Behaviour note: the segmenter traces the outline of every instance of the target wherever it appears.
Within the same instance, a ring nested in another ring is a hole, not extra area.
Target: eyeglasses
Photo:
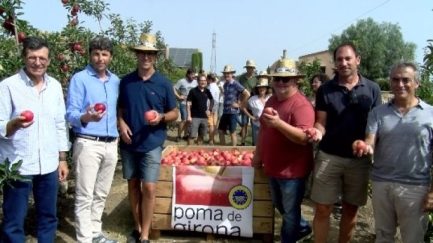
[[[276,82],[282,81],[284,83],[288,83],[290,81],[290,77],[273,77],[273,81]]]
[[[202,79],[200,80],[199,81],[207,82],[208,81],[204,79]]]
[[[349,96],[349,104],[352,105],[357,105],[358,103],[358,98],[355,92],[353,90],[348,93],[349,94],[348,98]]]
[[[26,58],[28,59],[27,60],[32,63],[35,63],[38,59],[41,64],[46,64],[48,61],[48,59],[43,57],[30,56]]]
[[[140,51],[139,51],[136,51],[137,54],[143,56],[143,57],[147,56],[150,57],[148,56],[153,56],[157,55],[157,52]]]

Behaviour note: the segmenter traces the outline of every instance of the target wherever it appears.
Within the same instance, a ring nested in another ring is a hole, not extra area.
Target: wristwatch
[[[160,121],[165,122],[165,114],[164,113],[160,113],[161,117]]]

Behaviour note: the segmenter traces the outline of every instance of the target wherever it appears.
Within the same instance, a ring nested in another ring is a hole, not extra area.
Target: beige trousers
[[[91,243],[93,237],[98,236],[101,232],[102,225],[101,218],[105,206],[105,202],[110,190],[116,166],[118,159],[117,140],[112,142],[107,143],[98,141],[94,141],[82,138],[77,138],[73,147],[73,159],[75,170],[76,181],[75,198],[75,223],[77,242],[82,243]]]

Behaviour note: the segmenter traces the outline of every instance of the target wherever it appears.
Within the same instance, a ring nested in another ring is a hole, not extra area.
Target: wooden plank
[[[273,205],[271,201],[253,201],[253,216],[258,217],[274,217],[274,209]],[[170,198],[156,198],[155,207],[154,213],[161,214],[167,214],[171,215],[172,211],[172,199]]]
[[[261,200],[266,201],[266,200],[270,201],[271,200],[271,196],[269,186],[268,184],[255,184],[253,190],[253,200]],[[172,187],[172,182],[164,181],[158,181],[156,185],[156,197],[172,198],[172,192],[173,188]]]
[[[269,234],[273,233],[273,230],[274,218],[264,217],[253,217],[253,233],[260,234]],[[152,230],[173,230],[171,227],[171,215],[163,214],[155,214],[153,215],[152,224]]]

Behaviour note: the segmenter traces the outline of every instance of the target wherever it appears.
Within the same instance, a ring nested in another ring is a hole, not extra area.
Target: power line
[[[304,47],[309,45],[323,38],[328,36],[334,32],[342,28],[347,25],[348,25],[362,17],[370,13],[378,8],[391,1],[392,0],[386,0],[380,4],[364,13],[350,21],[342,25],[328,33],[321,36],[314,40],[303,45],[293,49],[288,52],[292,52],[303,48]]]

